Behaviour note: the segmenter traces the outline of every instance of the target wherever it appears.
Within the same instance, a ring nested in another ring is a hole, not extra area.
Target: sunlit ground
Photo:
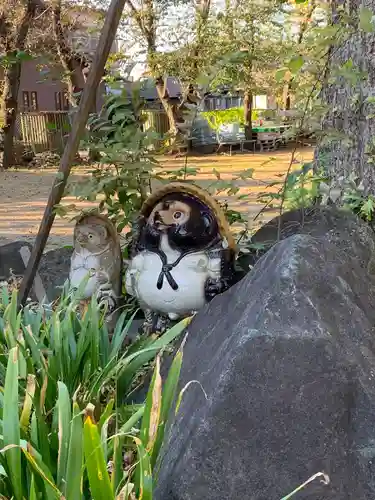
[[[240,188],[239,194],[248,194],[247,200],[240,201],[233,197],[228,199],[230,207],[248,215],[251,227],[252,220],[258,213],[263,206],[257,201],[257,195],[264,191],[277,191],[277,187],[266,187],[273,182],[282,179],[286,173],[290,164],[291,151],[282,150],[268,153],[223,155],[208,155],[188,158],[188,167],[195,167],[200,169],[198,175],[191,177],[202,187],[207,187],[216,180],[213,169],[217,170],[223,180],[231,180],[236,173],[252,168],[254,170],[253,179],[236,183]],[[33,242],[38,230],[56,172],[53,168],[46,170],[16,170],[5,172],[0,172],[0,244],[21,239]],[[48,243],[48,248],[64,245],[71,244],[72,240],[73,222],[56,217]],[[181,168],[186,164],[184,159],[163,158],[161,163],[165,169]],[[313,148],[304,148],[297,151],[296,160],[301,163],[311,161],[313,154]],[[272,218],[276,213],[269,209],[262,216],[258,217],[254,226]],[[72,174],[76,179],[87,175],[87,170],[80,168],[74,170]],[[95,206],[95,203],[78,203],[81,208]],[[71,204],[77,201],[73,198],[64,198],[64,204]],[[226,197],[221,194],[218,201],[224,201]],[[293,168],[298,167],[298,163],[294,163]]]

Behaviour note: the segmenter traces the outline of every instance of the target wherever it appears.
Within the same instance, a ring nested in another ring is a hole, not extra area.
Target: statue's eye
[[[173,218],[177,220],[181,218],[183,214],[182,213],[181,211],[176,211],[175,213],[174,211]]]

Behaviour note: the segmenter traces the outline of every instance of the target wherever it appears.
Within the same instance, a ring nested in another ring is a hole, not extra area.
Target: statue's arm
[[[218,249],[211,252],[208,269],[208,276],[205,285],[205,290],[206,300],[209,301],[213,299],[218,294],[222,293],[230,287],[233,280],[233,267],[232,256],[229,250]]]
[[[128,267],[125,274],[125,284],[126,292],[131,295],[135,295],[135,290],[138,274],[142,271],[144,263],[144,256],[140,253],[130,260]]]

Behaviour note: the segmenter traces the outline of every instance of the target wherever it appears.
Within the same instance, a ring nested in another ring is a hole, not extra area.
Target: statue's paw
[[[99,288],[97,295],[97,301],[100,309],[106,309],[107,313],[111,313],[116,309],[117,303],[116,296],[113,291],[114,290],[108,289],[104,289],[100,287]]]
[[[149,321],[145,321],[142,326],[142,334],[147,335],[151,335],[149,334],[153,333],[153,323]]]
[[[169,316],[159,316],[156,323],[156,332],[160,334],[161,334],[165,333],[170,326],[171,322],[171,317]]]
[[[107,282],[101,283],[98,287],[98,293],[103,292],[105,293],[112,290],[112,284],[110,282],[106,281]]]
[[[116,302],[113,298],[109,297],[105,299],[102,299],[98,304],[99,308],[106,311],[107,314],[110,314],[114,312],[116,308]]]
[[[216,295],[220,294],[223,290],[223,286],[221,281],[219,280],[214,280],[209,278],[206,282],[205,287],[205,296],[207,301],[209,301],[213,299]]]

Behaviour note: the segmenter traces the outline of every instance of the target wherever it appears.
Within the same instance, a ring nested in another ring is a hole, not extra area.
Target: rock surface
[[[185,391],[179,412],[170,430],[161,465],[155,495],[156,500],[214,500],[229,499],[279,500],[315,473],[324,472],[331,478],[328,486],[316,480],[295,496],[299,499],[320,500],[373,500],[375,496],[375,330],[375,279],[367,273],[367,266],[375,247],[373,233],[369,227],[347,214],[329,210],[311,213],[310,230],[302,234],[291,236],[273,246],[257,263],[250,274],[226,293],[217,297],[195,317],[189,328],[189,336],[184,351],[181,387],[190,381],[198,380]]]
[[[31,251],[32,245],[25,241],[17,241],[0,246],[0,282],[12,282],[16,288],[21,281],[24,274]],[[36,281],[30,294],[30,298],[33,300],[37,300],[37,295],[43,295],[44,290],[38,275]]]
[[[45,253],[42,257],[39,268],[39,272],[46,290],[48,301],[53,301],[61,295],[61,288],[69,277],[70,265],[70,261],[73,250],[73,247],[62,247]]]
[[[26,267],[23,259],[21,255],[20,250],[25,247],[31,251],[32,246],[28,243],[24,241],[15,242],[0,246],[0,281],[5,281],[9,278],[12,273],[16,276],[23,276]]]

